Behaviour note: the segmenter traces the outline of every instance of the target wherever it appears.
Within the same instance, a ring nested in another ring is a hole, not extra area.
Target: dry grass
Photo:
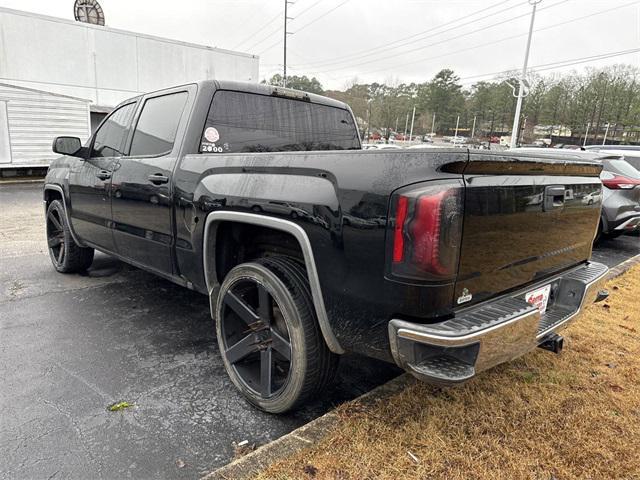
[[[492,479],[640,479],[640,266],[609,282],[609,301],[591,306],[582,318],[565,331],[566,349],[560,356],[538,350],[518,360],[486,372],[468,384],[457,388],[439,389],[415,382],[399,394],[367,407],[355,402],[338,407],[341,424],[318,444],[270,467],[259,475],[259,479],[397,479],[401,478]]]

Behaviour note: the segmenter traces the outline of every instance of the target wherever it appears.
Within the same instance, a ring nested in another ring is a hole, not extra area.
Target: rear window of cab
[[[272,152],[287,151],[336,150],[360,149],[358,131],[354,123],[351,113],[345,109],[290,98],[224,90],[220,90],[215,93],[207,118],[200,145],[200,153]]]

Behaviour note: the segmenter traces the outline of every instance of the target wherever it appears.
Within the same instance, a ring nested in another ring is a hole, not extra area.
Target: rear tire
[[[324,341],[317,321],[305,270],[296,260],[282,256],[264,258],[236,266],[229,272],[221,286],[216,307],[216,327],[219,346],[226,370],[233,383],[249,402],[266,412],[281,413],[294,409],[324,390],[336,373],[339,357],[330,351]]]
[[[92,263],[94,255],[94,249],[82,247],[75,243],[71,234],[69,226],[67,222],[63,203],[59,200],[53,200],[47,209],[46,218],[46,228],[48,248],[49,254],[53,265],[56,270],[61,273],[73,273],[82,272],[89,268]]]

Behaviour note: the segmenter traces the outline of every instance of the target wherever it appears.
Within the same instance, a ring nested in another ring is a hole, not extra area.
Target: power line
[[[604,59],[627,55],[640,52],[640,48],[634,48],[625,50],[613,52],[609,52],[580,58],[569,59],[532,66],[530,70],[543,71],[552,70],[580,64],[587,63]],[[484,77],[501,75],[511,73],[517,70],[517,66],[512,69],[464,77],[460,78],[459,80],[475,79]]]
[[[450,56],[456,54],[465,52],[481,48],[528,35],[524,33],[512,35],[488,42],[429,57],[425,57],[408,62],[391,66],[363,72],[364,74],[376,72],[424,62]],[[554,28],[586,19],[631,6],[636,5],[639,1],[635,0],[626,4],[603,10],[565,21],[539,28],[533,31],[538,32]],[[344,78],[352,76],[350,73],[349,75],[339,76],[336,78]],[[319,72],[306,72],[309,73],[321,73]]]
[[[325,66],[338,63],[344,63],[342,59],[367,57],[385,50],[399,47],[408,44],[403,42],[435,31],[464,19],[472,17],[480,13],[485,12],[509,2],[513,0],[504,0],[485,8],[435,27],[407,36],[386,44],[373,47],[346,55],[341,56],[314,62],[309,62],[301,66],[315,65],[316,66]],[[481,18],[473,21],[475,22],[496,14],[494,13]],[[430,35],[419,40],[423,40],[432,36]],[[461,27],[465,24],[454,27],[453,29]],[[437,32],[440,34],[445,32]]]
[[[344,0],[343,2],[311,21],[296,30],[293,34],[297,33],[307,27],[318,21],[331,13],[345,4],[351,0]],[[263,53],[280,44],[283,40],[279,40],[259,52],[257,55],[261,55]],[[261,41],[267,40],[265,39],[274,35],[272,34]]]
[[[401,52],[401,55],[403,55],[445,43],[493,28],[520,18],[527,17],[531,14],[528,12],[523,14],[512,17],[506,19],[483,27],[442,40]],[[374,63],[395,57],[398,55],[390,55],[349,65],[349,68]],[[562,0],[557,3],[539,9],[539,11],[545,10],[556,7],[562,4],[569,2],[571,0]],[[326,70],[330,72],[333,71],[342,70],[346,67],[339,67]],[[316,71],[310,73],[322,73],[320,72]],[[386,69],[386,67],[381,69]]]
[[[315,23],[321,19],[325,17],[342,6],[350,1],[351,0],[344,0],[344,1],[335,7],[328,11],[311,21],[301,27],[297,28],[295,33],[297,33],[303,30],[309,26]]]
[[[234,50],[238,48],[249,40],[254,39],[256,36],[270,25],[274,23],[276,20],[280,18],[280,13],[279,13],[268,22],[261,27],[255,32],[241,42],[237,44],[233,48]]]
[[[297,14],[295,18],[298,18],[303,15],[308,11],[323,1],[324,0],[318,0],[310,6],[305,9]]]

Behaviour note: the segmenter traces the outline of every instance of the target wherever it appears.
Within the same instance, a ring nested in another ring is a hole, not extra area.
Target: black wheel
[[[286,257],[269,257],[236,266],[228,274],[221,286],[216,307],[216,326],[219,346],[227,372],[235,385],[250,402],[262,410],[272,413],[281,413],[295,408],[320,391],[332,380],[337,368],[338,356],[330,352],[322,337],[315,314],[305,270],[298,262]]]
[[[46,229],[48,248],[51,260],[54,267],[59,273],[72,273],[84,271],[90,266],[93,260],[94,252],[94,248],[86,248],[78,246],[73,239],[67,223],[63,203],[59,200],[53,200],[48,208],[46,215]]]

